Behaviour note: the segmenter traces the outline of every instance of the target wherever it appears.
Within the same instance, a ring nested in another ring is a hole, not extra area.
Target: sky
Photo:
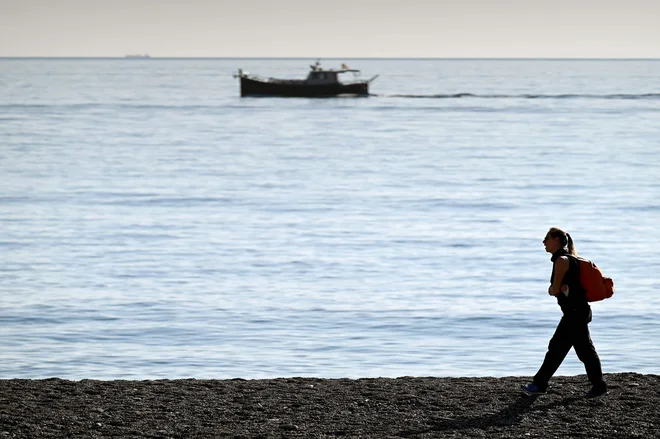
[[[47,57],[122,57],[127,54],[146,53],[154,57],[226,57],[397,58],[660,58],[660,0],[298,0],[0,0],[0,57],[42,56]]]

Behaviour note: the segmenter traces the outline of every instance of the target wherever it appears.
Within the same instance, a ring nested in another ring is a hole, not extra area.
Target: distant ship
[[[150,55],[146,54],[129,54],[124,56],[126,57],[124,58],[131,59],[141,59],[150,58]]]

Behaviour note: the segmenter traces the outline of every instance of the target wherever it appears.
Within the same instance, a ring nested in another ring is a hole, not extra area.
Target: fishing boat
[[[379,76],[377,75],[368,80],[340,81],[339,75],[346,73],[351,73],[357,78],[360,74],[359,70],[349,68],[346,64],[342,64],[340,69],[336,70],[323,68],[318,60],[310,66],[310,70],[306,79],[287,79],[265,78],[253,75],[240,69],[233,77],[240,79],[240,93],[242,97],[251,96],[296,97],[330,97],[344,95],[369,96],[369,84]]]

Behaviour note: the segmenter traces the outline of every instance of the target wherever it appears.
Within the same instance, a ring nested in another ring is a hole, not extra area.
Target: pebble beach
[[[605,375],[610,388],[609,394],[596,398],[584,398],[590,384],[584,375],[555,377],[546,395],[529,396],[521,392],[520,385],[528,382],[530,377],[470,378],[406,377],[396,378],[333,379],[305,378],[202,380],[193,379],[118,381],[43,379],[0,379],[0,438],[213,438],[217,437],[240,438],[428,438],[432,437],[455,438],[560,438],[576,437],[593,438],[643,438],[660,437],[660,376],[631,373],[618,373]]]

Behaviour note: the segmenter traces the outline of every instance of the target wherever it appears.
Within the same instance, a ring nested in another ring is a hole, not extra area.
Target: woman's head
[[[577,252],[574,245],[573,241],[569,234],[563,230],[555,227],[550,228],[543,241],[546,251],[553,254],[564,247],[570,254],[577,256]]]

